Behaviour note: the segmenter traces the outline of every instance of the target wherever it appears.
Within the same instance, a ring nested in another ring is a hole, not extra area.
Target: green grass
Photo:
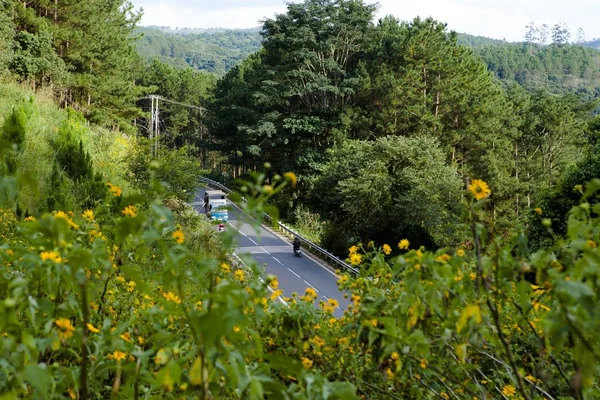
[[[24,148],[18,159],[19,170],[27,176],[32,177],[36,184],[23,187],[19,190],[18,201],[19,205],[23,210],[27,209],[31,214],[36,215],[45,209],[45,198],[54,189],[50,183],[55,154],[50,144],[51,139],[57,134],[60,127],[68,118],[68,112],[55,104],[49,92],[43,92],[34,93],[30,90],[16,83],[6,82],[0,82],[0,127],[16,106],[33,96],[35,111],[28,122]],[[125,134],[95,126],[90,126],[83,122],[83,142],[92,159],[95,171],[101,171],[106,182],[110,182],[120,187],[127,193],[132,188],[125,178],[127,154],[134,141]]]

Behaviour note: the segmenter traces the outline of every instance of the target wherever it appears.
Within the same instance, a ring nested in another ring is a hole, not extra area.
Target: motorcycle
[[[294,254],[296,257],[300,257],[302,253],[299,248],[294,248],[294,250],[293,248]]]

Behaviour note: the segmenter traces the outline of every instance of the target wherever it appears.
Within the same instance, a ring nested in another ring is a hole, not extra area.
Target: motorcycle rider
[[[299,238],[297,237],[295,237],[293,243],[293,249],[294,253],[298,253],[300,249],[301,242]]]

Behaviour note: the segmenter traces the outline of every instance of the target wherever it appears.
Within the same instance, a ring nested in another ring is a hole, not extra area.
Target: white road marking
[[[273,259],[281,265],[283,266],[284,264],[279,260],[275,257],[273,255]]]
[[[256,242],[251,238],[248,239],[254,244],[258,246],[258,243]]]
[[[264,251],[264,252],[269,255],[271,254],[267,251],[261,246],[260,245],[260,249]]]
[[[299,275],[289,268],[287,268],[290,272],[294,274],[297,278],[301,278],[300,275]]]
[[[319,293],[319,290],[315,287],[305,280],[303,281],[312,288],[318,293]]]

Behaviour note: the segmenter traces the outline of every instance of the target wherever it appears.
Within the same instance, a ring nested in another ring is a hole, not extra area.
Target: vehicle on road
[[[295,237],[293,244],[293,249],[295,256],[299,257],[301,256],[300,245],[301,247],[301,242],[299,238],[297,237]]]
[[[223,191],[219,190],[206,190],[205,195],[205,210],[206,214],[211,220],[216,221],[224,222],[228,221],[228,209],[227,204],[226,195]]]

